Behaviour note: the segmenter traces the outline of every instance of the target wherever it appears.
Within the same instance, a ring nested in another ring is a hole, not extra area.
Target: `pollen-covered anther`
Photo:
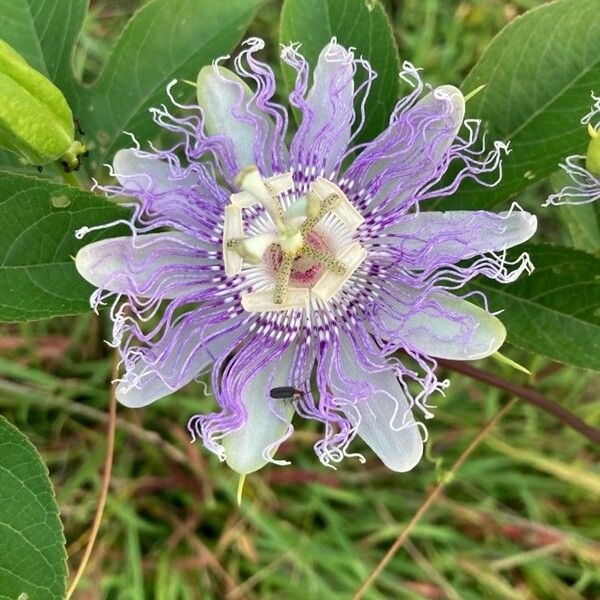
[[[326,253],[318,250],[306,243],[301,249],[300,254],[311,258],[317,262],[324,265],[327,269],[340,276],[344,276],[347,271],[345,264]]]
[[[333,195],[337,196],[338,200],[332,211],[346,226],[349,230],[354,231],[364,222],[364,218],[348,199],[344,192],[334,183],[320,176],[312,183],[312,191],[319,197],[323,199]]]
[[[223,242],[223,256],[225,272],[227,276],[233,276],[241,272],[243,260],[242,257],[235,248],[237,241],[243,238],[243,229],[242,212],[240,207],[232,205],[225,206],[224,217]],[[228,242],[232,241],[231,248]]]
[[[340,254],[337,260],[346,267],[343,273],[328,269],[317,282],[312,289],[313,294],[323,301],[328,301],[340,290],[345,283],[353,274],[366,258],[368,252],[357,242],[351,242]]]
[[[285,302],[288,294],[289,283],[294,259],[296,256],[294,252],[284,252],[282,262],[278,271],[273,299],[276,304],[281,304]]]
[[[312,230],[326,215],[335,210],[340,202],[340,196],[335,193],[330,194],[320,202],[318,195],[309,193],[307,198],[306,211],[308,216],[302,224],[301,229],[302,236],[308,235]]]

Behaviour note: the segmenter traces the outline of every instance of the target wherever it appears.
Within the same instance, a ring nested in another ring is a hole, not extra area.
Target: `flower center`
[[[325,271],[325,265],[319,262],[309,254],[305,253],[298,253],[293,260],[291,270],[289,281],[291,287],[300,288],[312,288],[317,282]],[[266,267],[276,277],[281,268],[284,257],[284,253],[278,244],[272,244],[268,249],[264,256]],[[331,254],[329,247],[325,241],[324,237],[315,231],[311,231],[306,237],[306,245],[313,250],[326,254]]]
[[[275,280],[273,289],[250,292],[242,296],[242,305],[249,313],[309,307],[312,295],[322,301],[328,301],[337,293],[366,257],[366,251],[355,241],[347,244],[334,255],[324,235],[315,229],[327,215],[334,214],[351,234],[364,220],[337,185],[319,176],[312,184],[307,194],[299,198],[285,210],[279,196],[293,192],[294,184],[291,172],[263,179],[255,167],[248,167],[237,176],[236,183],[242,191],[231,195],[231,204],[226,206],[223,236],[223,255],[226,275],[232,276],[242,271],[244,261],[253,264],[264,264]],[[242,210],[261,204],[273,222],[275,231],[244,238]]]

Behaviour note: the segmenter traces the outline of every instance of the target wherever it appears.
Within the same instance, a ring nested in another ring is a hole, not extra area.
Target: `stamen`
[[[307,256],[312,259],[321,264],[334,273],[340,276],[346,275],[346,267],[341,261],[337,260],[325,252],[318,250],[307,244],[305,244],[301,249],[299,254]]]
[[[244,238],[230,238],[226,243],[226,245],[227,249],[232,250],[237,252],[238,250],[244,242]]]
[[[287,290],[286,300],[279,304],[276,304],[273,299],[273,289],[247,293],[243,295],[241,299],[242,306],[247,312],[256,313],[261,313],[271,311],[285,311],[291,309],[301,308],[305,309],[309,308],[310,300],[309,290],[306,288],[291,288]]]
[[[338,196],[339,200],[332,212],[352,231],[356,230],[365,220],[361,214],[353,205],[341,189],[334,183],[322,177],[317,177],[312,185],[312,189],[317,196],[324,198],[332,194]]]
[[[248,262],[252,264],[259,264],[268,248],[276,241],[277,236],[269,233],[265,233],[248,238],[231,238],[227,243],[227,248],[235,252]]]
[[[344,275],[338,274],[330,270],[326,271],[315,285],[312,290],[315,295],[323,301],[327,301],[335,295],[356,270],[365,259],[367,255],[367,251],[357,242],[353,242],[342,251],[338,259],[346,266]]]
[[[245,191],[236,193],[230,195],[230,200],[232,204],[241,208],[249,208],[256,205],[261,202],[252,194]]]
[[[311,200],[311,194],[309,194],[307,200],[307,212],[309,215],[303,223],[302,222],[301,231],[302,235],[305,236],[330,212],[336,207],[340,199],[340,197],[336,194],[332,194],[328,196],[321,202],[317,206],[319,207],[318,212],[314,215],[315,209],[314,200]]]
[[[284,252],[283,257],[277,276],[274,295],[274,302],[277,304],[281,304],[286,300],[291,272],[293,263],[296,254],[292,252]]]
[[[286,225],[278,239],[280,245],[283,251],[297,254],[302,247],[304,242],[302,234],[295,227]]]
[[[223,249],[224,266],[225,272],[227,276],[233,276],[241,272],[242,268],[242,258],[233,248],[229,248],[228,244],[229,240],[234,240],[243,238],[243,225],[241,208],[231,205],[225,206],[224,217],[223,242],[222,251]]]
[[[293,178],[291,172],[286,172],[286,173],[275,175],[270,177],[265,180],[265,186],[272,196],[278,196],[285,192],[293,190],[294,186]]]

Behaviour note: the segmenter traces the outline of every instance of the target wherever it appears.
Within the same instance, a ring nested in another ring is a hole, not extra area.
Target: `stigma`
[[[324,231],[323,221],[331,214],[340,224],[347,240],[365,220],[336,184],[320,176],[311,183],[307,193],[298,197],[294,193],[294,181],[290,172],[263,178],[255,166],[244,168],[238,175],[235,182],[240,191],[230,195],[230,203],[225,207],[223,235],[223,259],[226,276],[234,276],[242,272],[245,263],[252,265],[262,265],[273,276],[269,288],[245,293],[241,299],[242,307],[249,312],[279,311],[309,308],[311,300],[328,301],[335,296],[366,258],[366,251],[356,240],[334,245]],[[244,235],[244,210],[261,206],[271,219],[268,231],[248,236]]]

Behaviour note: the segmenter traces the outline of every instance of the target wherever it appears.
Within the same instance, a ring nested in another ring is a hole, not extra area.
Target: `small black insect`
[[[81,136],[85,136],[85,132],[83,129],[79,118],[75,118],[73,119],[75,127],[77,131]]]
[[[281,387],[275,387],[270,390],[270,397],[273,399],[289,400],[287,399],[295,400],[299,399],[303,394],[301,390],[294,387],[288,386],[283,386]]]

